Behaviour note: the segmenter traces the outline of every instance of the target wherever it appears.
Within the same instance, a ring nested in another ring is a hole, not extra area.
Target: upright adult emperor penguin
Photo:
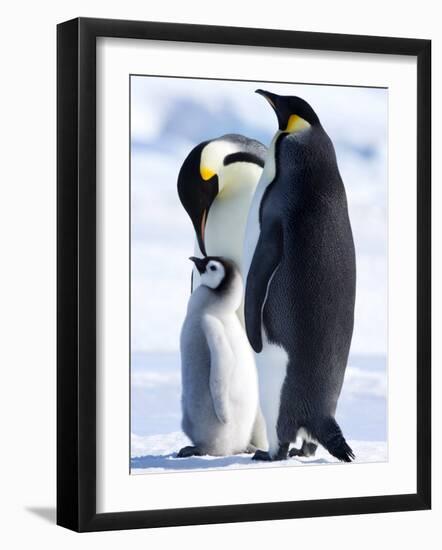
[[[183,430],[194,444],[180,450],[178,457],[206,454],[217,455],[237,454],[249,450],[258,407],[258,382],[253,353],[244,330],[235,312],[244,294],[241,275],[233,263],[219,257],[207,257],[203,259],[191,257],[201,276],[201,284],[190,296],[187,313],[182,329],[180,342],[182,369],[182,392]]]
[[[277,116],[279,128],[272,142],[266,164],[250,210],[246,233],[246,266],[245,318],[247,335],[256,355],[262,409],[266,422],[269,445],[268,452],[258,451],[253,458],[264,460],[286,459],[290,443],[300,436],[304,439],[302,449],[291,449],[290,456],[314,454],[318,442],[341,461],[350,461],[355,457],[335,419],[335,413],[345,373],[353,329],[356,279],[355,252],[344,187],[338,168],[334,147],[311,106],[300,97],[282,96],[261,90],[257,90],[272,106]]]
[[[207,255],[222,256],[235,263],[241,271],[243,266],[243,242],[249,207],[264,165],[267,148],[258,141],[236,134],[228,134],[215,139],[203,142],[194,148],[186,158],[180,170],[178,178],[178,191],[179,197],[193,224],[196,233],[195,256],[200,257]],[[196,288],[199,283],[199,272],[194,268],[192,288]],[[239,313],[242,319],[242,307]]]

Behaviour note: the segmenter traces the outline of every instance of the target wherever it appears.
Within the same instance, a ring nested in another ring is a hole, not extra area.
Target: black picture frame
[[[430,509],[431,504],[431,319],[431,234],[431,40],[332,34],[168,23],[79,18],[57,25],[57,227],[58,231],[57,248],[57,524],[76,531],[91,531],[296,518]],[[106,513],[96,512],[96,239],[96,37],[109,37],[317,50],[414,56],[417,60],[417,355],[417,493],[354,498],[216,506],[193,508]]]

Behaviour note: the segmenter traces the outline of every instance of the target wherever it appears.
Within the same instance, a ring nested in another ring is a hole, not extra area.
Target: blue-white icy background
[[[386,460],[387,418],[387,376],[386,361],[387,339],[387,112],[388,94],[386,90],[303,85],[270,84],[147,77],[131,77],[131,319],[131,449],[133,473],[219,467],[252,467],[250,457],[174,459],[174,453],[187,442],[180,430],[180,383],[179,332],[185,313],[189,293],[191,265],[187,258],[193,251],[193,232],[191,224],[177,197],[176,180],[182,162],[192,147],[200,142],[229,132],[242,133],[268,144],[276,128],[275,116],[263,98],[253,93],[258,86],[282,94],[299,95],[311,103],[335,145],[340,170],[346,187],[357,255],[357,294],[355,328],[349,364],[337,414],[338,420],[361,461]],[[320,450],[313,463],[333,461],[325,451]],[[301,461],[293,459],[283,464],[299,465]]]

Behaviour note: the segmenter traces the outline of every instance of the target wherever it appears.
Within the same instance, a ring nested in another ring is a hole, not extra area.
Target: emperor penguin
[[[355,457],[335,419],[335,413],[344,378],[353,331],[356,276],[355,252],[345,190],[338,168],[334,148],[316,113],[306,101],[299,97],[278,95],[258,89],[276,112],[279,128],[271,144],[267,160],[250,209],[245,238],[245,320],[247,336],[256,354],[261,406],[267,426],[268,451],[258,450],[253,458],[259,460],[278,460],[287,458],[290,444],[299,437],[304,440],[300,449],[291,449],[290,456],[311,456],[319,443],[339,460],[349,462]]]
[[[243,243],[249,208],[257,184],[261,176],[266,154],[266,147],[258,141],[238,134],[227,134],[215,139],[200,143],[189,153],[180,170],[178,178],[178,193],[182,204],[189,216],[195,229],[196,239],[194,254],[198,257],[209,255],[221,256],[235,263],[241,272],[243,265]],[[194,269],[192,279],[192,289],[199,285],[199,278],[198,270]],[[241,305],[238,313],[243,322],[243,309]]]
[[[203,258],[191,257],[200,275],[200,285],[190,296],[187,313],[181,332],[180,344],[182,368],[182,429],[194,444],[179,450],[178,457],[206,454],[220,456],[242,453],[250,450],[251,439],[258,408],[258,383],[253,353],[244,330],[235,312],[242,298],[243,286],[240,272],[233,263],[223,258],[210,256]]]

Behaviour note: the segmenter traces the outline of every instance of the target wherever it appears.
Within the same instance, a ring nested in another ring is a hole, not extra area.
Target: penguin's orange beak
[[[203,171],[200,166],[201,158],[201,150],[205,142],[194,149],[185,160],[180,171],[177,184],[179,197],[183,206],[191,219],[193,225],[200,250],[203,255],[207,255],[205,244],[205,231],[209,210],[219,191],[218,176],[209,170]]]
[[[205,243],[205,230],[207,218],[207,209],[204,209],[202,213],[200,227],[200,236],[203,243]]]

